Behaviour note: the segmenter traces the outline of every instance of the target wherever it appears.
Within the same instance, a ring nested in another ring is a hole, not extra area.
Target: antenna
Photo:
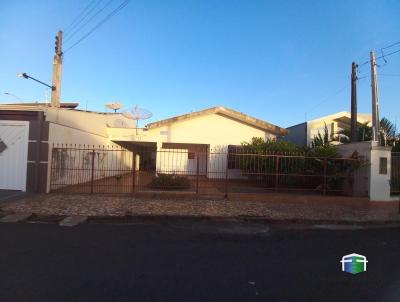
[[[131,111],[132,112],[128,112],[126,111],[122,113],[123,116],[128,119],[135,120],[136,122],[136,134],[138,134],[138,132],[137,130],[139,126],[139,120],[142,120],[147,119],[152,117],[152,113],[146,109],[140,108],[136,105]]]
[[[123,104],[118,102],[113,102],[115,103],[107,103],[105,106],[106,108],[114,110],[114,113],[118,112],[116,111],[122,108],[123,106]]]

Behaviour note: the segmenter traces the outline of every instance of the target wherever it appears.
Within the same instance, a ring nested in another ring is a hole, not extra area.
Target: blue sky
[[[356,1],[173,1],[131,0],[126,7],[86,39],[64,54],[62,101],[79,101],[83,109],[105,111],[104,104],[113,101],[123,102],[128,109],[137,104],[152,111],[156,120],[217,105],[223,105],[282,126],[289,126],[319,116],[350,109],[350,79],[351,61],[362,63],[369,59],[369,50],[375,50],[379,54],[382,47],[400,41],[400,4],[399,0]],[[16,101],[2,92],[10,92],[27,101],[45,99],[45,89],[37,83],[15,77],[18,72],[25,72],[46,82],[51,83],[55,33],[60,29],[66,28],[90,1],[62,1],[19,0],[3,1],[0,10],[0,103]],[[400,52],[387,58],[387,65],[380,59],[378,73],[381,114],[400,124],[400,75],[400,59]],[[358,112],[370,112],[371,100],[369,65],[360,68],[358,87]],[[64,45],[65,50],[124,0],[114,0],[104,11]],[[99,9],[109,1],[103,0]],[[399,45],[386,51],[400,49]]]

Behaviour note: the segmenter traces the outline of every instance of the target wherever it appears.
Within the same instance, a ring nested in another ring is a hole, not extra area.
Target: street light
[[[17,76],[21,78],[30,79],[31,79],[39,83],[48,87],[52,90],[54,91],[55,89],[55,87],[47,84],[37,79],[32,77],[33,76],[30,76],[25,73],[18,73]]]
[[[21,102],[23,102],[21,98],[14,94],[8,92],[4,92],[5,95],[8,95],[13,97],[17,99]]]

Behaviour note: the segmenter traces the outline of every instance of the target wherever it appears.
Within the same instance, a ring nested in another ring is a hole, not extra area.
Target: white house
[[[283,136],[287,133],[285,129],[228,108],[220,106],[171,118],[148,124],[143,128],[137,129],[134,121],[128,119],[119,113],[106,113],[82,111],[65,105],[60,108],[51,107],[45,104],[13,104],[9,105],[0,105],[0,119],[26,121],[26,131],[36,130],[40,132],[36,137],[32,135],[20,142],[22,148],[28,148],[28,158],[21,161],[21,165],[27,165],[32,179],[47,179],[47,192],[49,188],[49,180],[51,172],[51,159],[52,149],[55,144],[92,147],[105,146],[117,147],[121,146],[131,151],[144,161],[144,154],[148,155],[158,171],[188,172],[197,170],[209,177],[218,177],[216,170],[225,171],[227,163],[226,152],[229,145],[239,145],[245,141],[250,141],[253,137],[274,138]],[[110,160],[105,160],[104,164],[111,168],[115,163]],[[173,161],[167,157],[171,149],[175,151]],[[123,162],[127,165],[132,165],[132,160],[123,158]],[[36,117],[40,117],[40,128],[37,127]],[[27,147],[32,142],[36,146]],[[25,116],[29,117],[32,121],[27,120]],[[21,178],[28,177],[22,174]],[[8,156],[14,156],[10,152]],[[2,170],[5,174],[9,172]]]
[[[285,136],[285,140],[293,142],[300,146],[310,146],[313,139],[319,133],[323,136],[325,125],[327,127],[330,139],[336,136],[339,131],[345,129],[350,129],[351,113],[345,111],[318,118],[288,127],[287,129],[289,133]],[[371,114],[359,113],[357,116],[357,121],[359,124],[363,124],[367,123],[369,126],[372,122],[372,118]]]

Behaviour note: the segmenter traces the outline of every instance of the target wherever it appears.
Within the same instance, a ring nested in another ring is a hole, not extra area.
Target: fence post
[[[94,191],[94,165],[95,155],[95,151],[93,148],[92,154],[92,158],[91,173],[91,193],[95,192]]]
[[[279,155],[276,155],[275,173],[275,191],[279,190],[278,189],[279,175]]]
[[[229,148],[227,151],[226,161],[225,178],[225,198],[228,198],[228,171],[229,155]]]
[[[198,196],[199,192],[199,153],[195,153],[196,159],[196,193]]]
[[[136,154],[132,152],[132,193],[133,195],[136,191]]]
[[[326,195],[327,181],[327,158],[324,158],[324,164],[323,168],[324,172],[323,176],[324,180],[323,187],[323,195]]]

